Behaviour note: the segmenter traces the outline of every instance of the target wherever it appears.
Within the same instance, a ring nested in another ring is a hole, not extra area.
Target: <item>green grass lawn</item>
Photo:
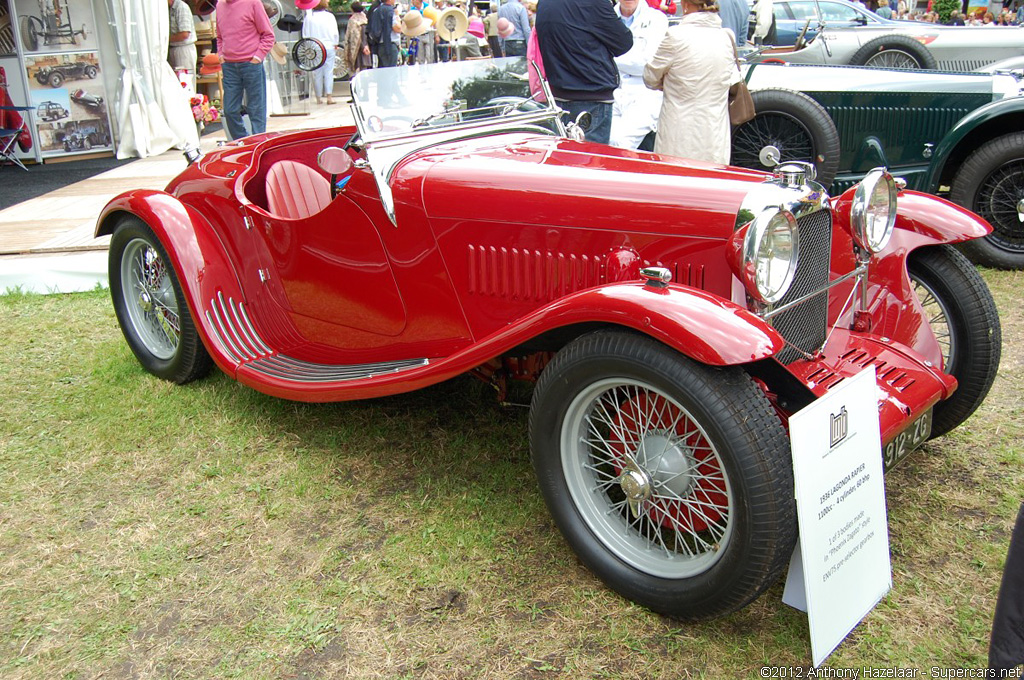
[[[330,677],[602,678],[761,677],[761,666],[808,666],[811,657],[805,616],[781,603],[781,582],[747,609],[718,621],[685,625],[633,605],[606,589],[578,563],[555,530],[535,487],[526,438],[526,409],[498,406],[488,388],[466,377],[410,395],[370,401],[327,405],[294,404],[262,395],[218,375],[181,388],[143,373],[122,338],[105,292],[73,296],[0,296],[0,377],[0,678],[297,678]],[[994,603],[1012,524],[1024,492],[1024,403],[1023,273],[985,271],[1003,318],[1004,355],[999,378],[983,409],[958,430],[925,446],[887,477],[894,589],[827,661],[830,666],[984,667]]]

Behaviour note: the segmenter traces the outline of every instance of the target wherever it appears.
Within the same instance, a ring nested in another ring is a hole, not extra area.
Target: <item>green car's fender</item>
[[[1024,97],[1010,97],[995,101],[976,109],[959,120],[943,138],[934,150],[922,189],[932,193],[938,192],[940,187],[949,186],[963,162],[971,153],[990,140],[1011,132],[1024,129]]]

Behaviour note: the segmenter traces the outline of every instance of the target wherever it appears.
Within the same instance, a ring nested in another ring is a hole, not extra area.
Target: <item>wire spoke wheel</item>
[[[770,146],[779,150],[782,161],[800,160],[815,163],[815,154],[812,135],[806,126],[794,116],[779,112],[773,112],[754,119],[746,124],[741,133],[738,131],[733,140],[731,162],[742,167],[768,169],[774,166],[765,165],[762,161],[762,151]]]
[[[111,240],[108,270],[112,300],[117,318],[128,345],[144,368],[158,377],[182,384],[206,375],[212,367],[212,361],[205,349],[197,331],[178,279],[165,250],[149,226],[134,217],[124,217],[114,229]]]
[[[952,360],[955,355],[955,336],[952,331],[950,312],[943,301],[927,283],[911,274],[912,287],[920,302],[925,313],[926,318],[940,348],[943,360],[943,370],[948,373],[953,373]]]
[[[593,384],[570,404],[562,432],[562,462],[570,491],[585,520],[601,542],[627,563],[646,573],[663,578],[684,578],[704,571],[715,562],[731,536],[731,491],[721,458],[698,423],[680,404],[648,384],[608,380]]]
[[[797,536],[791,458],[784,429],[765,392],[739,367],[713,367],[699,363],[645,335],[610,328],[580,336],[561,349],[541,374],[531,402],[530,428],[531,456],[543,497],[563,537],[585,564],[610,587],[631,600],[678,618],[700,619],[735,611],[758,596],[777,579],[788,563]]]
[[[976,197],[975,210],[993,226],[993,232],[986,238],[1000,247],[1019,254],[1024,254],[1024,158],[1001,166],[984,179]]]
[[[920,69],[921,65],[915,56],[907,52],[896,49],[888,49],[878,53],[867,60],[864,65],[871,67],[882,67],[904,69]]]
[[[178,306],[166,265],[158,253],[144,239],[134,239],[126,247],[121,261],[122,279],[126,284],[122,290],[126,309],[136,334],[150,352],[159,359],[168,360],[174,356],[180,342],[181,330]]]

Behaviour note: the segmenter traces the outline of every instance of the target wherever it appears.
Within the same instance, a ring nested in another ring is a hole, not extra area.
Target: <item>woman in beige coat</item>
[[[730,160],[731,132],[728,110],[728,91],[731,85],[740,80],[735,54],[735,41],[732,32],[722,26],[714,0],[682,0],[684,17],[680,23],[670,28],[652,60],[646,65],[643,76],[647,87],[663,91],[664,97],[660,113],[654,152],[725,164]]]

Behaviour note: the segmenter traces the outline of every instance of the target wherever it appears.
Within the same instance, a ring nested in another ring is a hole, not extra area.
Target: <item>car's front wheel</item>
[[[993,232],[982,239],[975,239],[961,244],[961,250],[977,263],[1004,269],[1024,269],[1024,133],[1015,132],[987,142],[970,155],[957,172],[952,183],[950,198],[955,202],[979,214],[991,224]]]
[[[977,270],[959,251],[947,244],[918,249],[908,259],[908,272],[912,285],[942,351],[943,371],[957,378],[958,386],[953,395],[935,406],[931,437],[937,437],[955,428],[967,419],[985,399],[997,374],[1001,353],[1001,329],[999,316],[989,290]]]
[[[763,392],[741,368],[713,368],[693,361],[649,337],[628,332],[606,331],[582,336],[562,349],[541,375],[531,404],[530,435],[533,462],[544,498],[560,530],[579,558],[608,585],[624,596],[656,611],[687,620],[722,615],[748,604],[775,582],[786,566],[796,542],[796,520],[790,453],[786,433]]]
[[[110,243],[108,272],[112,299],[118,321],[131,350],[146,370],[159,377],[180,384],[202,377],[212,369],[212,362],[197,332],[176,275],[165,250],[151,229],[138,218],[124,217],[115,229]]]

